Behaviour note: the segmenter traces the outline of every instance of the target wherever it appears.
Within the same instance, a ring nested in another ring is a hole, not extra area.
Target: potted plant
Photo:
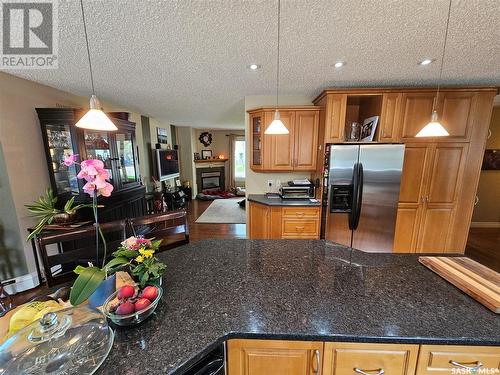
[[[52,188],[47,188],[45,196],[40,196],[38,200],[31,204],[24,205],[32,215],[30,216],[37,218],[38,222],[31,233],[26,237],[28,242],[42,231],[44,226],[52,223],[63,224],[68,224],[74,222],[76,218],[78,210],[84,207],[88,207],[91,205],[85,204],[74,205],[75,196],[68,200],[62,209],[57,209],[55,205],[56,205],[58,198],[53,193]]]

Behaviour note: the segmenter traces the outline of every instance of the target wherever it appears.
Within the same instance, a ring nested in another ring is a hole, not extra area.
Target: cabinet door
[[[249,231],[248,231],[250,239],[270,239],[270,233],[269,229],[270,225],[270,211],[269,206],[258,204],[253,202],[249,202]]]
[[[135,132],[124,130],[118,130],[114,135],[113,139],[114,139],[116,150],[116,165],[117,175],[119,178],[121,188],[126,188],[137,185],[139,185],[137,151],[136,147]],[[177,155],[176,151],[174,155]]]
[[[411,204],[406,204],[399,204],[397,212],[393,250],[394,252],[403,253],[415,252],[416,247],[423,208],[420,204],[415,205]]]
[[[251,169],[257,170],[262,169],[263,165],[262,160],[262,135],[263,131],[262,127],[263,121],[263,113],[257,113],[249,115],[250,127],[249,131],[250,135],[250,165]]]
[[[385,344],[349,343],[325,343],[324,354],[323,375],[352,375],[356,373],[378,375],[384,374],[391,375],[413,375],[415,372],[419,345]]]
[[[429,252],[434,253],[439,253],[446,252],[448,242],[451,231],[454,211],[453,207],[430,207],[427,205],[423,212],[419,230],[419,237],[416,251],[423,253]]]
[[[387,94],[383,94],[383,98],[381,116],[381,120],[379,136],[379,142],[400,142],[400,131],[399,127],[400,123],[399,119],[400,115],[400,109],[402,94],[400,93],[391,93]]]
[[[120,185],[117,170],[114,166],[115,152],[112,144],[113,140],[111,135],[106,132],[101,132],[93,130],[83,130],[83,152],[79,153],[86,156],[81,159],[96,159],[100,160],[104,163],[104,167],[109,174],[109,182],[113,184],[115,190],[120,190]]]
[[[320,374],[321,368],[323,349],[323,342],[264,340],[228,340],[227,347],[228,375],[311,375]]]
[[[493,374],[498,372],[500,368],[500,347],[470,346],[425,345],[421,345],[417,371],[417,375],[450,374],[477,374],[482,372]]]
[[[264,169],[269,170],[276,170],[289,171],[293,170],[295,129],[295,111],[280,111],[280,118],[289,131],[289,134],[271,135],[264,135]],[[266,128],[271,123],[274,118],[274,112],[266,112],[265,117]]]
[[[459,143],[440,143],[435,145],[432,162],[429,173],[428,183],[428,187],[426,195],[426,202],[429,204],[449,204],[455,202],[461,185],[461,180],[463,172],[464,163],[468,146],[467,144]]]
[[[435,92],[428,92],[426,93],[404,93],[402,99],[402,109],[401,114],[402,118],[401,122],[402,130],[402,139],[412,141],[419,140],[419,138],[415,138],[416,134],[430,121],[433,108],[433,104],[435,99]],[[428,140],[428,138],[422,138],[421,141]]]
[[[438,112],[440,121],[450,135],[445,141],[467,141],[470,137],[470,132],[473,120],[472,111],[475,98],[475,93],[471,92],[444,92],[439,95]]]
[[[295,128],[294,157],[294,170],[315,170],[316,168],[318,141],[319,119],[319,111],[297,111],[295,118]]]
[[[347,102],[347,94],[330,94],[327,99],[326,110],[326,117],[325,130],[326,136],[325,143],[337,143],[345,141],[345,122]]]

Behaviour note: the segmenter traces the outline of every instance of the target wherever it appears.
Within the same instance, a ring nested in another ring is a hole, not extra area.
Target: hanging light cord
[[[83,0],[80,0],[81,9],[82,13],[83,25],[85,37],[87,52],[89,67],[91,84],[92,90],[92,94],[95,95],[95,90],[94,86],[93,73],[91,59],[89,45],[87,30],[86,25],[85,15],[83,3]]]
[[[277,36],[277,67],[276,88],[276,110],[278,110],[278,106],[279,102],[278,100],[279,90],[280,70],[280,0],[278,0],[278,15]]]
[[[450,17],[451,12],[452,0],[449,0],[448,12],[446,26],[444,39],[442,52],[440,69],[439,76],[437,91],[436,98],[436,102],[438,102],[441,83],[443,69],[444,63],[445,54],[448,36]]]

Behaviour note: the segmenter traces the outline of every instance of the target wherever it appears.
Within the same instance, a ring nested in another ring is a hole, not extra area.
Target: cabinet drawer
[[[309,220],[303,219],[302,220],[288,219],[284,218],[283,221],[282,234],[283,236],[292,235],[315,235],[318,231],[318,220],[310,219]]]
[[[319,219],[319,207],[282,207],[282,214],[283,218],[292,218],[296,220],[299,219],[310,219],[312,218]]]
[[[342,343],[325,343],[324,366],[324,370],[323,375],[353,375],[366,373],[371,375],[375,375],[384,373],[387,375],[413,375],[415,371],[418,353],[418,345],[388,344]]]
[[[417,375],[438,374],[472,374],[476,373],[473,368],[478,367],[488,373],[495,373],[495,369],[500,369],[500,347],[449,346],[445,345],[422,345],[420,351],[419,359],[417,369]],[[472,370],[467,370],[468,366]]]

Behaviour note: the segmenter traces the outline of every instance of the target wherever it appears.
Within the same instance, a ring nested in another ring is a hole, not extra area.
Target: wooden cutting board
[[[467,257],[445,257],[423,256],[419,258],[419,262],[476,300],[497,314],[500,313],[500,274],[477,262]]]

